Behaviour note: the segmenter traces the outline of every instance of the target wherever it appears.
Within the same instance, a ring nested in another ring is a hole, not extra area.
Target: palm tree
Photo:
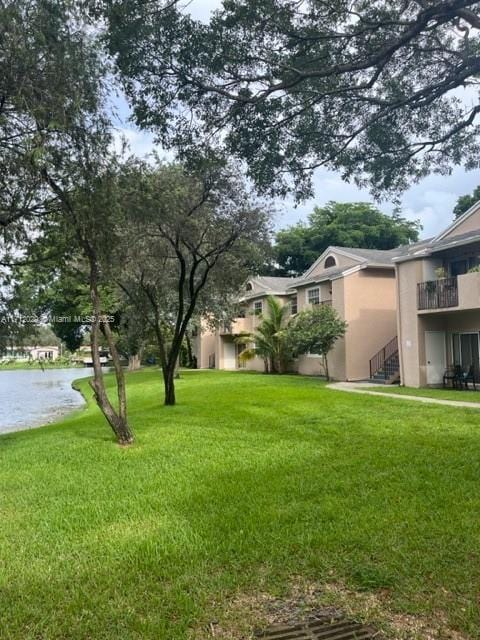
[[[290,359],[286,344],[286,328],[288,324],[290,313],[289,305],[282,305],[273,295],[266,298],[267,313],[259,315],[261,321],[254,333],[245,333],[237,338],[238,344],[251,345],[242,352],[239,357],[243,361],[247,361],[257,357],[263,358],[266,373],[283,373]]]

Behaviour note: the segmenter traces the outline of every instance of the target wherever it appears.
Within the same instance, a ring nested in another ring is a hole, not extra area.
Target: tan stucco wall
[[[406,386],[419,387],[427,385],[425,342],[425,331],[445,331],[447,342],[447,362],[451,364],[451,334],[455,332],[480,330],[480,273],[466,274],[458,277],[459,297],[459,306],[448,310],[432,310],[417,312],[417,283],[423,281],[429,267],[425,264],[431,260],[417,260],[397,265],[398,305],[398,333],[399,337],[402,383]]]
[[[328,281],[317,284],[310,284],[307,286],[297,287],[297,299],[298,311],[301,311],[310,306],[308,303],[308,291],[311,289],[320,288],[320,300],[328,300],[332,299],[332,282]]]
[[[345,378],[349,380],[365,379],[369,377],[369,362],[372,357],[391,340],[397,335],[396,316],[396,287],[394,270],[366,269],[346,276],[343,280],[344,284],[344,318],[348,324],[344,347],[345,355]]]
[[[458,281],[459,309],[478,309],[480,314],[480,273],[475,272],[458,276]]]
[[[325,260],[330,256],[334,257],[336,261],[338,267],[345,267],[354,266],[358,264],[359,260],[348,257],[340,254],[332,250],[327,253],[322,259],[320,263],[314,267],[308,275],[309,278],[321,275],[324,270],[325,270],[324,265]]]
[[[344,292],[344,279],[340,278],[330,282],[322,283],[321,299],[332,299],[332,305],[343,320],[345,309]],[[338,340],[328,357],[328,363],[330,378],[337,380],[345,380],[346,373],[345,362],[345,338]],[[299,358],[296,365],[299,373],[305,375],[320,375],[324,373],[321,358],[311,355],[304,355]],[[301,308],[307,308],[309,305],[304,302]],[[305,294],[300,297],[305,301]],[[323,292],[326,295],[322,296]],[[305,290],[309,288],[302,288]]]
[[[445,237],[452,237],[466,233],[472,231],[478,231],[480,228],[480,205],[478,210],[471,214],[465,221],[460,224],[454,229],[448,233]]]
[[[402,384],[406,386],[420,387],[419,337],[419,319],[417,311],[417,283],[423,281],[424,273],[423,260],[415,260],[398,264],[396,268],[397,278],[397,327],[399,342],[401,377]]]
[[[330,377],[338,380],[367,378],[369,374],[369,361],[374,354],[396,335],[395,302],[395,281],[393,271],[374,269],[366,269],[335,280],[319,284],[321,300],[332,300],[332,305],[341,317],[348,321],[347,337],[338,340],[328,358]],[[209,334],[204,334],[204,338],[207,342],[200,350],[199,366],[204,367],[208,366],[208,355],[215,346],[217,368],[224,368],[224,342],[234,340],[230,335],[216,335],[216,343]],[[323,371],[321,359],[313,355],[301,356],[292,368],[305,375],[320,375]],[[254,332],[258,319],[251,312],[254,300],[249,301],[245,320],[241,323],[243,328],[250,324],[250,331]],[[306,292],[310,286],[300,288],[297,295],[299,310],[307,308]],[[256,358],[246,364],[246,369],[263,371],[264,365],[261,359]],[[285,304],[290,300],[287,296],[278,298]]]
[[[209,356],[214,353],[216,353],[217,347],[217,335],[210,330],[205,328],[196,336],[195,348],[195,352],[197,359],[197,366],[202,369],[209,367]],[[215,364],[218,368],[218,363]]]

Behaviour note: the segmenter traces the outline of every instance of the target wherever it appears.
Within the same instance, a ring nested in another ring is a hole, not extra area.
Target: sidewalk
[[[474,409],[480,409],[480,402],[467,402],[451,400],[447,400],[425,397],[388,393],[388,389],[384,392],[368,390],[373,385],[370,383],[339,382],[327,384],[327,388],[334,390],[383,397],[419,402],[429,404],[434,404],[454,407],[458,407]]]

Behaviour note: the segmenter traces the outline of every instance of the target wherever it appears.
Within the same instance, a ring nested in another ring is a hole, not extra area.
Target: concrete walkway
[[[455,407],[459,407],[473,409],[480,409],[480,402],[468,402],[416,396],[390,393],[371,390],[372,383],[337,382],[328,384],[327,388],[334,390],[383,397],[419,402],[427,404],[434,404]]]

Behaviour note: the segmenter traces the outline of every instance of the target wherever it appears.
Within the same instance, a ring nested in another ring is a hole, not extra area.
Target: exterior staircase
[[[400,367],[399,358],[398,339],[396,336],[376,354],[373,357],[370,361],[370,380],[380,384],[392,384],[398,382],[400,378]]]

